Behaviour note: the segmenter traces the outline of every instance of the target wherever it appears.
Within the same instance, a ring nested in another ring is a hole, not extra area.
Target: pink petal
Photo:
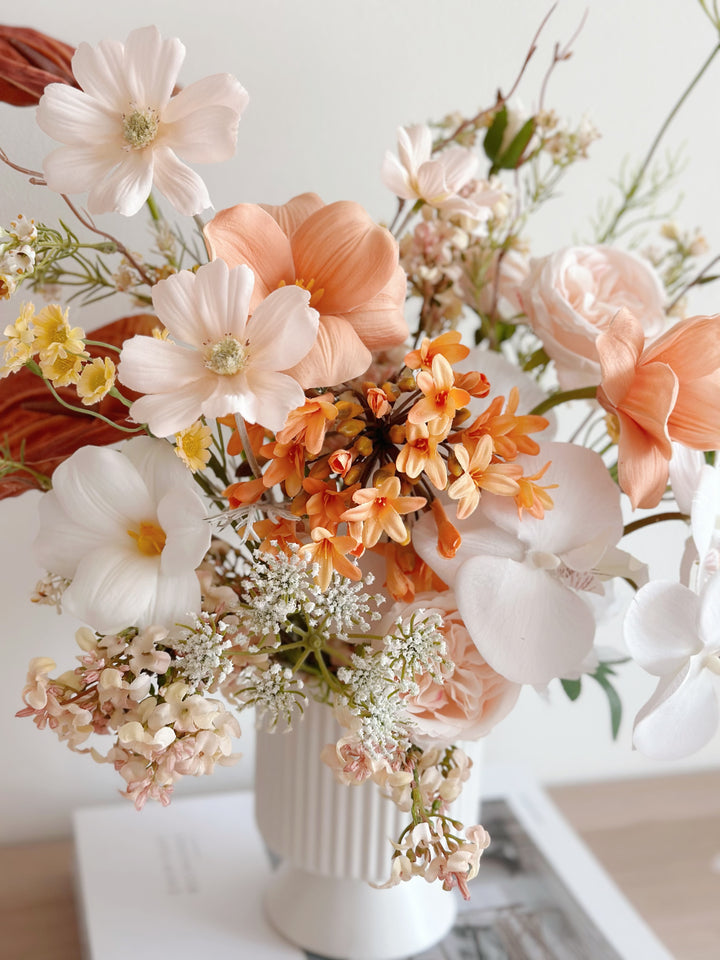
[[[581,663],[592,647],[595,628],[594,617],[588,605],[572,591],[543,570],[498,557],[475,557],[460,566],[455,583],[459,611],[478,650],[492,668],[514,682],[544,685],[554,678],[577,675]]]
[[[381,168],[381,178],[384,185],[393,193],[398,197],[406,200],[415,199],[417,195],[410,183],[408,173],[396,156],[389,151],[386,151]]]
[[[445,170],[445,179],[448,186],[453,192],[457,192],[474,176],[478,169],[480,159],[478,154],[465,147],[455,145],[449,147],[437,155]]]
[[[136,423],[146,423],[155,437],[168,437],[189,427],[202,415],[204,402],[215,386],[216,377],[209,377],[204,380],[198,380],[179,389],[175,392],[144,396],[135,401],[130,408],[130,416]]]
[[[298,363],[286,371],[306,389],[323,386],[335,385],[362,374],[367,370],[372,360],[372,356],[348,321],[340,317],[330,316],[321,316],[316,341],[308,354]]]
[[[147,107],[162,108],[169,101],[185,56],[185,47],[178,38],[163,38],[155,25],[133,30],[129,35],[125,45],[125,73],[129,90],[140,109]]]
[[[122,42],[103,40],[95,48],[84,42],[79,44],[72,59],[72,71],[80,87],[89,95],[119,114],[126,111],[131,98],[126,82],[125,59],[125,48]]]
[[[221,258],[231,267],[241,264],[248,264],[255,274],[256,284],[253,306],[283,283],[293,284],[296,276],[289,239],[275,220],[259,206],[251,204],[241,204],[221,211],[204,227],[204,233],[211,258]]]
[[[163,114],[163,140],[184,159],[191,162],[220,162],[230,159],[234,155],[240,116],[249,99],[247,93],[237,80],[228,74],[219,74],[194,83],[180,92],[170,103]]]
[[[63,146],[52,151],[43,161],[43,169],[49,188],[59,193],[72,194],[85,192],[90,184],[100,181],[108,175],[118,162],[119,156],[114,147],[93,146]]]
[[[380,292],[354,311],[343,315],[350,322],[364,344],[371,350],[377,350],[403,343],[407,337],[409,332],[404,312],[407,281],[405,272],[399,265],[392,278]]]
[[[85,147],[92,143],[95,149],[104,141],[112,141],[115,148],[119,151],[123,146],[121,117],[85,93],[65,84],[58,83],[49,85],[39,103],[36,115],[38,126],[49,136],[58,141],[69,145]]]
[[[155,166],[154,177],[154,185],[182,215],[193,216],[212,206],[206,185],[200,176],[178,158],[168,146],[158,145],[153,150]]]
[[[304,403],[305,397],[301,388],[295,379],[285,374],[268,370],[249,369],[247,379],[249,394],[241,412],[249,422],[261,424],[276,433],[284,427],[290,412]]]
[[[173,392],[183,385],[204,378],[207,374],[202,357],[198,352],[176,344],[168,340],[161,340],[151,337],[137,335],[126,341],[123,345],[118,368],[118,379],[126,386],[141,393],[160,393]]]
[[[415,124],[405,127],[400,127],[397,132],[398,144],[398,153],[401,164],[409,171],[414,173],[421,164],[430,159],[432,152],[432,132],[427,124]]]

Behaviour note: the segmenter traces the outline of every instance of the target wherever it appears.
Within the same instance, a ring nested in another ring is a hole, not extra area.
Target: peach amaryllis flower
[[[304,403],[304,393],[296,380],[281,371],[301,359],[315,343],[318,321],[316,311],[309,307],[309,293],[295,286],[277,290],[261,302],[248,320],[254,280],[252,272],[246,265],[230,270],[222,260],[201,266],[197,272],[181,271],[156,284],[152,290],[154,308],[173,339],[137,336],[123,344],[117,376],[123,384],[144,394],[129,410],[135,422],[147,423],[152,433],[162,437],[184,430],[203,415],[212,419],[234,413],[276,432],[284,426],[290,411]]]
[[[326,591],[331,581],[333,572],[337,571],[341,575],[355,581],[360,580],[362,574],[359,568],[349,560],[346,555],[355,547],[355,542],[352,537],[345,535],[337,536],[322,526],[317,526],[311,532],[312,543],[306,544],[300,547],[299,554],[310,563],[317,564],[318,570],[316,576],[316,580],[322,591]]]
[[[211,205],[205,182],[183,161],[204,163],[228,160],[234,153],[239,119],[249,99],[246,91],[230,74],[217,74],[183,88],[176,96],[172,96],[186,49],[177,38],[162,38],[155,26],[132,31],[125,44],[103,40],[96,48],[81,43],[72,59],[72,70],[81,90],[64,84],[50,84],[38,105],[37,122],[43,131],[63,145],[46,156],[43,166],[49,189],[68,194],[88,192],[87,206],[91,213],[118,212],[129,217],[140,210],[154,185],[181,214],[194,215]]]
[[[448,429],[458,409],[467,405],[471,398],[467,391],[454,386],[455,380],[452,368],[447,360],[442,354],[438,353],[433,357],[431,371],[423,370],[417,375],[417,385],[424,395],[409,411],[407,419],[409,424],[418,424],[437,419]]]
[[[279,286],[297,284],[311,292],[311,304],[321,315],[317,342],[311,351],[291,372],[304,387],[337,384],[364,373],[371,363],[371,351],[403,343],[408,333],[403,310],[406,287],[406,276],[398,264],[398,246],[389,231],[375,223],[359,204],[343,201],[325,205],[317,195],[307,192],[278,207],[241,204],[218,213],[204,230],[211,257],[224,259],[229,265],[248,264],[256,275],[256,298],[261,299]]]
[[[353,500],[357,505],[342,513],[342,520],[352,523],[362,520],[362,544],[367,548],[373,547],[384,532],[394,541],[402,543],[408,539],[408,532],[401,516],[421,509],[427,503],[426,498],[414,496],[401,496],[401,485],[398,477],[390,476],[377,487],[360,489],[353,494]]]
[[[602,381],[597,393],[599,403],[617,418],[619,483],[634,507],[651,508],[659,502],[667,486],[672,448],[671,439],[694,449],[713,449],[720,446],[720,315],[692,317],[680,322],[646,348],[642,325],[627,309],[620,309],[606,332],[599,335],[596,343],[602,369]]]
[[[476,444],[471,455],[463,444],[454,445],[454,453],[463,472],[450,486],[447,491],[449,498],[458,500],[457,515],[458,520],[465,519],[473,513],[479,502],[481,489],[502,496],[516,496],[520,491],[519,480],[522,475],[522,467],[518,464],[497,462],[493,463],[493,443],[490,436],[485,435]]]

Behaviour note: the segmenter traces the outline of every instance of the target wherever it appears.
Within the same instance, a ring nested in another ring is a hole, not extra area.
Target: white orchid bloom
[[[203,415],[213,419],[238,412],[249,423],[258,423],[276,432],[284,426],[290,411],[304,404],[305,394],[297,381],[284,372],[301,360],[316,342],[320,315],[309,306],[310,292],[295,285],[280,287],[269,294],[247,318],[255,280],[252,270],[244,264],[231,269],[219,258],[199,268],[195,273],[185,270],[155,284],[152,292],[154,308],[173,339],[165,340],[137,335],[124,343],[117,374],[121,383],[145,395],[133,403],[129,413],[138,422],[146,422],[154,435],[164,437],[189,427]]]
[[[639,751],[653,759],[675,760],[694,753],[710,741],[717,729],[720,716],[718,697],[720,690],[720,574],[714,574],[700,595],[680,584],[669,581],[656,581],[648,584],[637,593],[625,619],[624,635],[629,652],[641,667],[660,679],[655,693],[640,711],[635,721],[633,743]]]
[[[104,40],[95,48],[82,42],[72,59],[72,71],[81,89],[58,83],[47,86],[37,108],[37,123],[43,131],[63,145],[46,156],[43,166],[49,188],[63,194],[88,193],[87,207],[91,213],[118,212],[129,217],[138,212],[155,186],[181,214],[195,215],[211,205],[204,181],[183,160],[202,163],[226,161],[234,155],[239,119],[248,101],[248,94],[236,79],[228,74],[217,74],[191,84],[172,96],[186,49],[177,38],[162,38],[155,26],[131,31],[125,44]]]
[[[204,504],[196,492],[192,477],[167,442],[140,436],[127,442],[120,450],[89,446],[80,449],[58,467],[53,476],[53,488],[40,502],[40,534],[34,545],[37,558],[48,570],[72,581],[63,596],[63,609],[90,624],[101,633],[110,634],[133,625],[141,628],[154,624],[169,626],[200,608],[200,587],[195,571],[209,547],[211,534]]]
[[[450,213],[466,214],[474,218],[485,218],[490,215],[490,208],[482,208],[471,200],[459,196],[459,191],[471,181],[479,166],[479,156],[471,149],[456,145],[449,147],[432,157],[432,132],[425,123],[398,128],[398,157],[387,150],[381,169],[381,177],[385,186],[400,198],[413,201],[420,199],[430,205]]]
[[[623,532],[619,491],[598,454],[574,444],[553,443],[544,445],[539,457],[518,457],[528,476],[552,460],[542,484],[558,483],[552,494],[554,506],[541,520],[527,515],[520,518],[513,499],[483,494],[478,510],[466,520],[456,524],[463,541],[452,561],[441,558],[436,548],[437,536],[432,518],[424,517],[414,528],[414,544],[419,555],[455,592],[460,613],[481,655],[492,668],[514,682],[542,685],[557,677],[576,676],[592,647],[595,633],[595,615],[583,595],[585,591],[602,592],[603,557],[618,558],[613,549]]]

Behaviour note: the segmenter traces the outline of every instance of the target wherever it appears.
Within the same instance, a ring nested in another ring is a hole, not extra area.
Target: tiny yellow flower
[[[176,434],[176,443],[175,452],[193,473],[204,469],[210,458],[210,448],[212,441],[212,433],[210,427],[198,420],[188,428]]]
[[[85,332],[79,327],[71,328],[68,322],[68,309],[63,313],[61,307],[56,304],[45,306],[34,319],[36,340],[35,345],[40,354],[41,359],[52,361],[58,356],[71,354],[88,356],[84,349]]]
[[[54,358],[50,356],[40,356],[40,366],[43,377],[51,382],[53,386],[60,387],[78,383],[81,373],[83,359],[89,358],[89,354],[85,353],[81,355],[68,353],[63,356],[58,354]]]
[[[116,368],[113,362],[108,356],[104,358],[97,358],[84,365],[77,384],[77,392],[83,404],[89,406],[97,403],[107,395],[115,383]]]
[[[0,379],[18,370],[32,357],[35,351],[33,348],[35,336],[33,327],[34,307],[32,303],[27,303],[22,306],[20,315],[14,325],[9,325],[4,329],[4,334],[8,339],[0,344],[0,358],[3,362],[0,368]]]

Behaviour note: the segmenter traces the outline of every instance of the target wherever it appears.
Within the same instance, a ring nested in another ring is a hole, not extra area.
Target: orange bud
[[[438,531],[438,550],[441,556],[450,559],[454,557],[458,548],[461,544],[461,537],[458,531],[449,520],[442,505],[438,499],[434,499],[431,503],[431,507]]]

